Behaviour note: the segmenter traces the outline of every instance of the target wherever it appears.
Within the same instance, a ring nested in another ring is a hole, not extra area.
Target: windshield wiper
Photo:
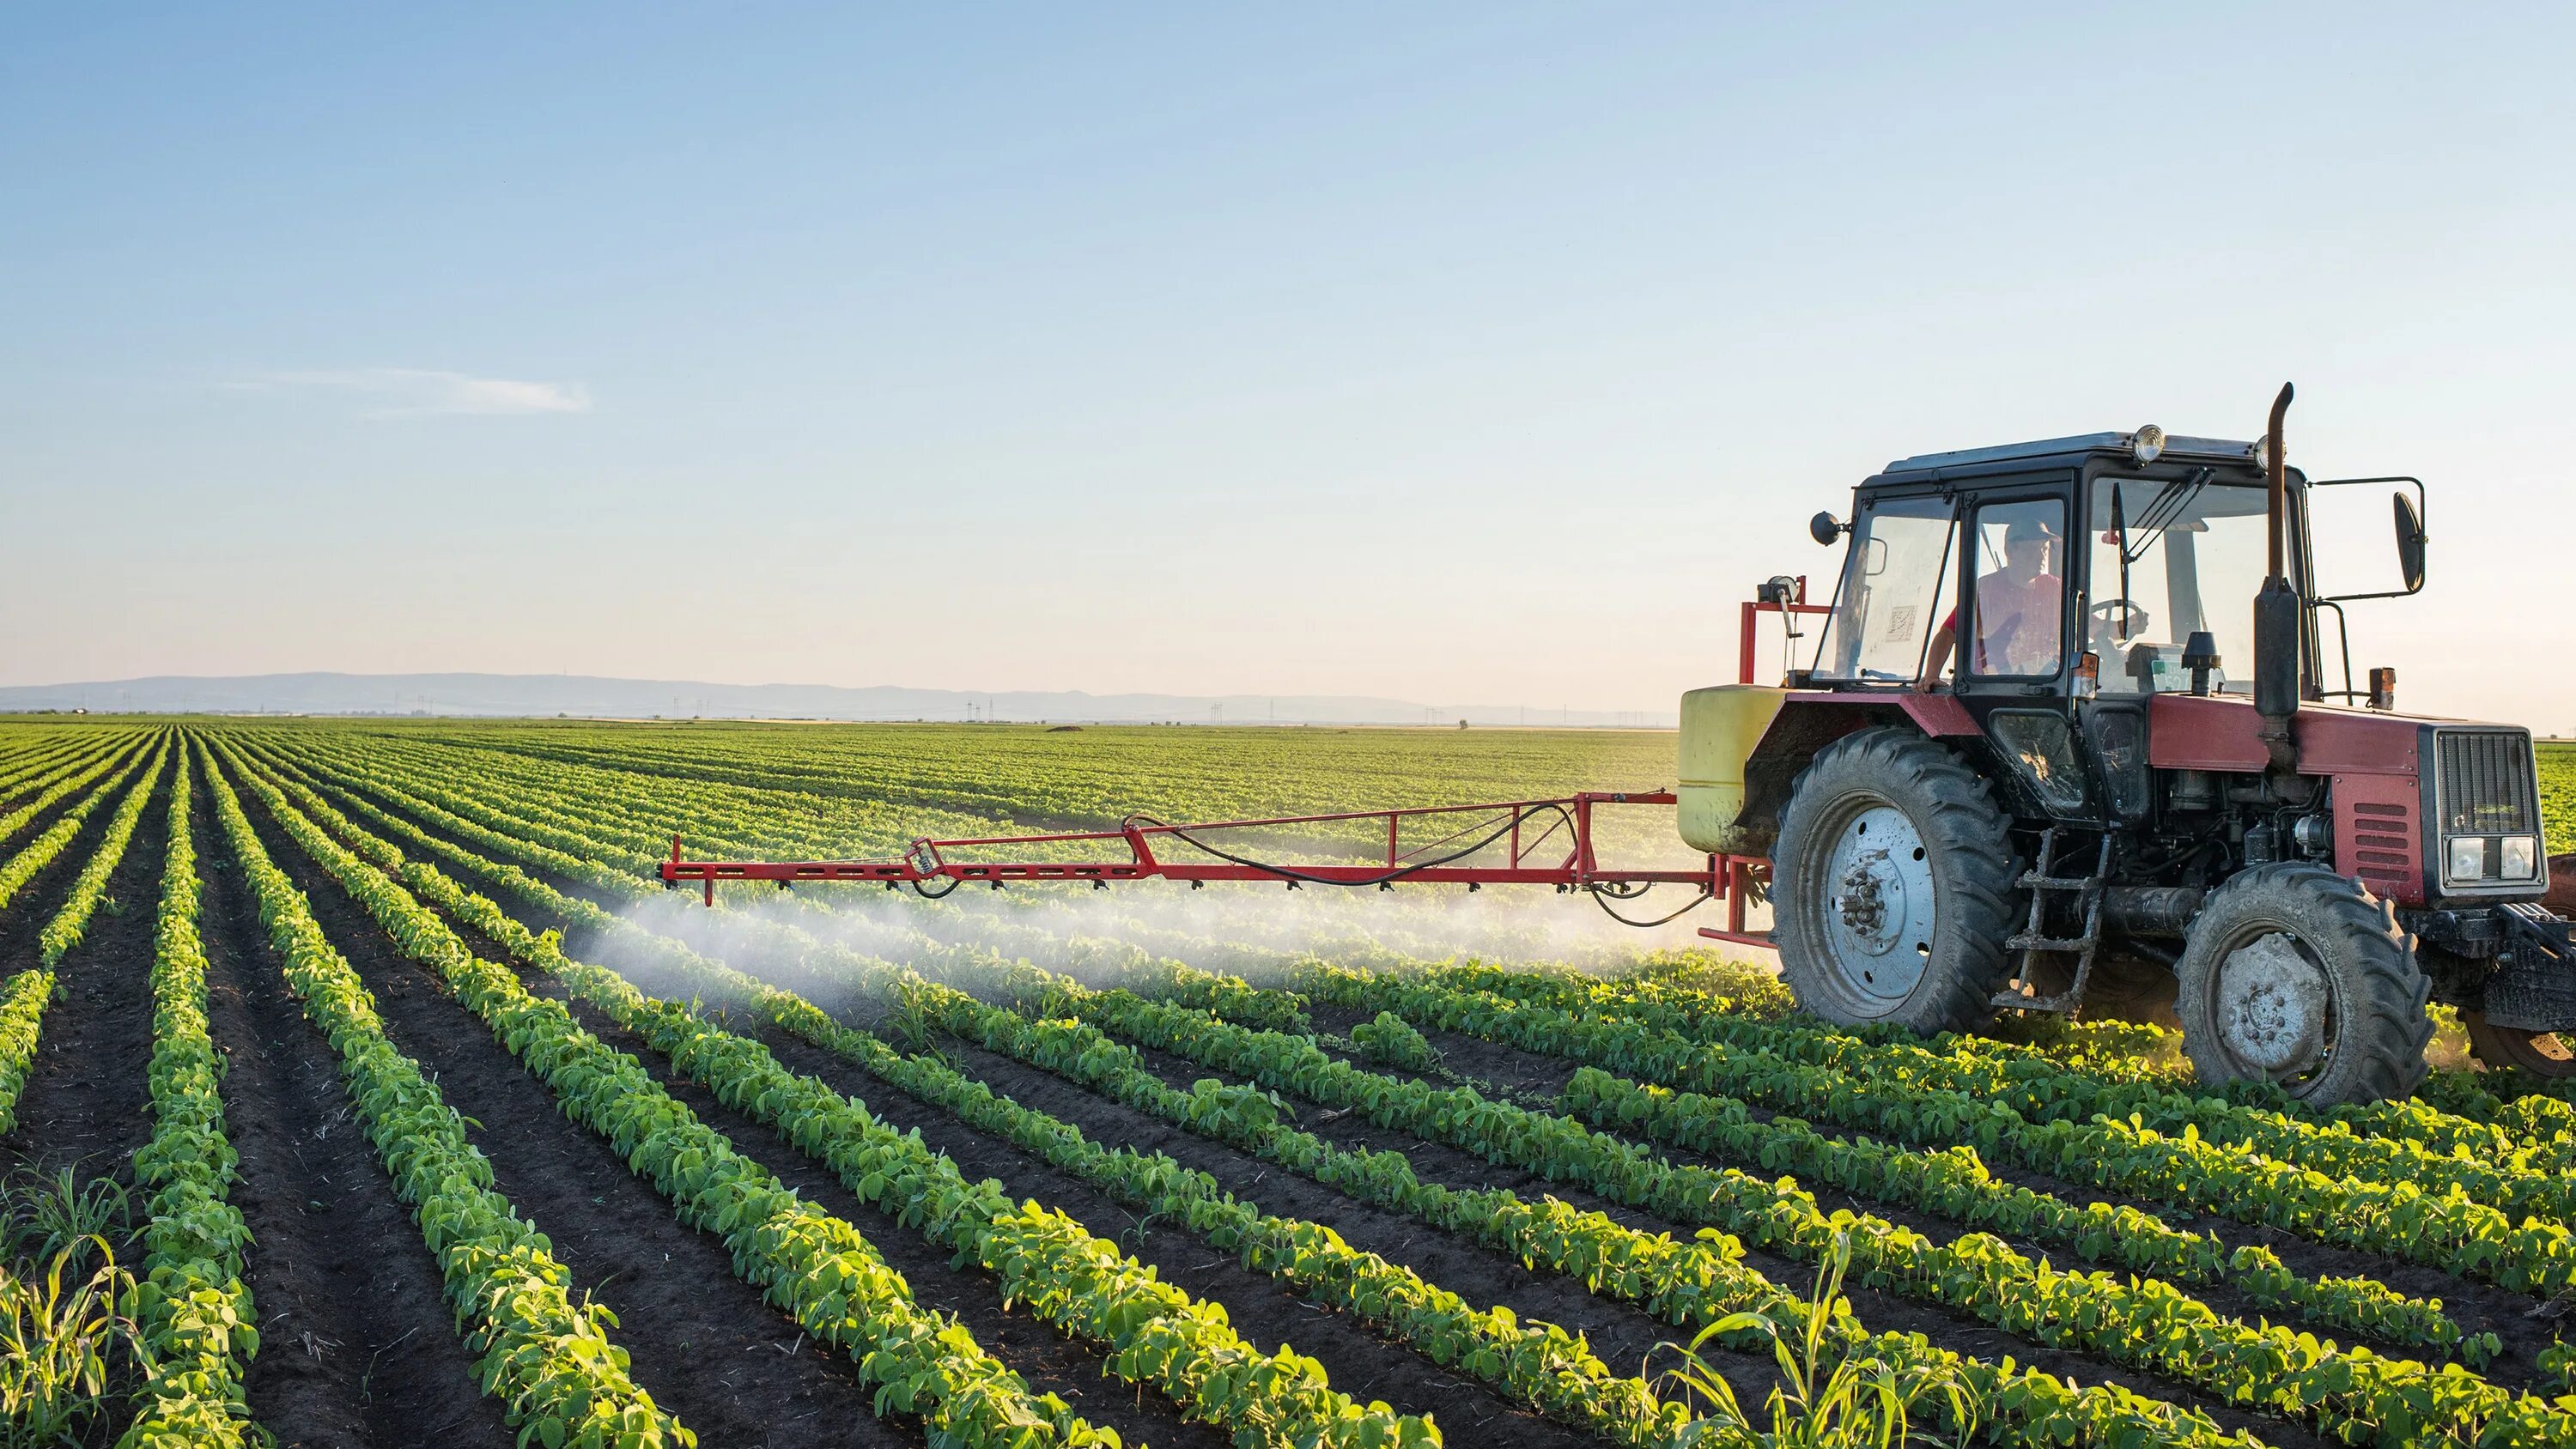
[[[2198,496],[2214,476],[2214,468],[2204,466],[2189,479],[2168,483],[2142,510],[2136,526],[2145,533],[2143,540],[2132,544],[2123,529],[2121,548],[2123,567],[2143,557]],[[2114,507],[2119,508],[2118,490],[2115,484]]]

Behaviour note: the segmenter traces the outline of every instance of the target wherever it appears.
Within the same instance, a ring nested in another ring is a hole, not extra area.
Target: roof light
[[[2138,429],[2131,437],[2131,448],[2136,462],[2142,466],[2153,463],[2163,453],[2166,443],[2166,433],[2158,425],[2148,424]]]

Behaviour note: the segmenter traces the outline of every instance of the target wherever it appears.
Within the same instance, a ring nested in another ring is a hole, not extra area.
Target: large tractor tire
[[[2185,1051],[2205,1085],[2248,1079],[2270,1081],[2302,1100],[2323,1105],[2408,1097],[2424,1080],[2433,1026],[2427,1011],[2431,987],[2390,904],[2322,865],[2286,862],[2243,870],[2210,894],[2195,919],[2176,973]]]
[[[1821,750],[1794,782],[1773,853],[1775,934],[1787,983],[1806,1012],[1843,1025],[1894,1023],[1925,1034],[1975,1028],[1992,1018],[1992,1000],[2008,973],[2005,952],[2017,872],[2003,815],[1985,782],[1946,747],[1903,729],[1884,727],[1858,731]]]
[[[2489,1069],[2515,1068],[2558,1081],[2576,1076],[2576,1055],[2560,1034],[2529,1031],[2490,1025],[2482,1012],[2464,1009],[2460,1014],[2474,1054]]]

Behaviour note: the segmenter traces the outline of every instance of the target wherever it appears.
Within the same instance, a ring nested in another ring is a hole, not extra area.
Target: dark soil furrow
[[[1255,1272],[1177,1224],[1147,1223],[1099,1190],[999,1140],[978,1133],[942,1110],[918,1102],[837,1057],[775,1031],[761,1037],[783,1063],[861,1099],[876,1117],[899,1130],[917,1130],[972,1178],[998,1178],[1013,1195],[1062,1209],[1192,1294],[1224,1306],[1239,1335],[1258,1347],[1286,1342],[1323,1363],[1334,1386],[1359,1401],[1383,1399],[1406,1411],[1432,1413],[1453,1437],[1471,1428],[1480,1439],[1513,1446],[1557,1446],[1589,1442],[1590,1436],[1549,1421],[1498,1394],[1481,1382],[1455,1374],[1388,1342],[1346,1314],[1311,1304],[1266,1274]]]
[[[209,962],[210,1036],[229,1062],[224,1091],[228,1135],[240,1158],[230,1195],[255,1236],[245,1264],[263,1342],[247,1376],[246,1397],[255,1418],[289,1448],[355,1449],[359,1446],[514,1444],[497,1403],[479,1393],[474,1363],[456,1334],[435,1260],[366,1141],[342,1086],[334,1053],[288,992],[246,884],[200,791],[191,826],[209,886],[200,921]]]
[[[1300,1217],[1329,1227],[1353,1246],[1404,1266],[1480,1308],[1502,1303],[1523,1318],[1553,1323],[1585,1335],[1606,1364],[1630,1372],[1661,1344],[1691,1334],[1654,1319],[1633,1305],[1593,1295],[1571,1278],[1525,1267],[1516,1259],[1437,1229],[1411,1216],[1359,1202],[1310,1179],[1129,1108],[1053,1074],[952,1038],[942,1047],[960,1067],[1021,1103],[1075,1124],[1095,1141],[1169,1155],[1184,1165],[1204,1172],[1273,1215]],[[1759,1402],[1777,1378],[1768,1358],[1719,1352],[1715,1357],[1748,1402]],[[772,1035],[773,1049],[788,1049]]]
[[[272,857],[305,894],[321,927],[366,982],[395,1046],[418,1061],[450,1104],[474,1123],[473,1140],[493,1164],[495,1189],[547,1234],[575,1289],[608,1306],[620,1322],[611,1337],[630,1353],[635,1381],[709,1445],[918,1444],[917,1422],[887,1423],[873,1417],[871,1388],[850,1359],[803,1342],[799,1327],[733,1271],[724,1241],[678,1222],[667,1199],[635,1176],[609,1142],[561,1115],[553,1096],[428,970],[404,959],[369,917],[263,813],[256,821]]]
[[[2108,1203],[2149,1210],[2179,1228],[2201,1232],[2231,1246],[2252,1243],[2270,1248],[2293,1270],[2311,1277],[2348,1276],[2375,1278],[2405,1293],[2438,1299],[2466,1332],[2496,1331],[2506,1348],[2481,1374],[2497,1383],[2526,1388],[2535,1376],[2535,1355],[2555,1337],[2551,1322],[2533,1317],[2530,1296],[2454,1275],[2432,1267],[2326,1244],[2283,1230],[2183,1212],[2159,1201],[2093,1189],[2044,1173],[2003,1163],[1987,1153],[1987,1166],[1996,1179],[2079,1204]],[[1527,1106],[1554,1101],[1577,1068],[1572,1062],[1462,1034],[1425,1030],[1447,1067],[1479,1085],[1490,1082]],[[1937,1235],[1958,1230],[1950,1221],[1872,1198],[1867,1207],[1879,1216]],[[2268,1315],[2225,1286],[2203,1285],[2186,1289],[2219,1311],[2254,1321]],[[1613,1134],[1679,1162],[1745,1167],[1627,1134]],[[1353,1013],[1313,1013],[1319,1030],[1343,1029]],[[1829,1123],[1808,1124],[1837,1139],[1860,1136]],[[2383,1351],[2413,1358],[2419,1352],[2403,1345],[2377,1345]],[[1388,1070],[1345,1053],[1336,1054],[1372,1070]],[[1750,1106],[1757,1120],[1785,1115]],[[2021,1251],[2037,1256],[2042,1246],[2016,1242]]]
[[[1954,1351],[1992,1360],[2006,1358],[2075,1383],[2115,1383],[2147,1396],[2195,1407],[2223,1426],[2249,1428],[2267,1442],[2283,1447],[2322,1444],[2306,1427],[2237,1410],[2194,1390],[2090,1356],[2053,1348],[1992,1327],[1968,1315],[1916,1299],[1846,1283],[1844,1291],[1861,1321],[1875,1331],[1913,1332]],[[1302,1126],[1339,1146],[1403,1152],[1421,1179],[1463,1188],[1501,1187],[1528,1197],[1550,1194],[1643,1231],[1691,1237],[1697,1225],[1666,1220],[1614,1200],[1510,1166],[1491,1163],[1473,1153],[1380,1127],[1355,1112],[1335,1119],[1302,1098],[1296,1102]],[[1816,1267],[1786,1259],[1749,1243],[1744,1245],[1743,1261],[1776,1284],[1803,1296],[1816,1282]],[[1179,1088],[1206,1076],[1233,1083],[1245,1080],[1130,1041],[1156,1074]],[[1820,1209],[1873,1212],[1876,1206],[1841,1193],[1817,1195]],[[1949,1237],[1956,1229],[1943,1226],[1937,1236]]]
[[[83,940],[56,964],[57,993],[42,1017],[37,1051],[19,1103],[17,1128],[0,1153],[45,1170],[73,1166],[81,1177],[113,1176],[131,1186],[130,1157],[151,1137],[149,1070],[154,1034],[150,973],[166,843],[169,772],[166,767],[154,800],[146,806],[86,928]],[[75,876],[88,865],[89,853],[67,850]],[[138,1202],[134,1228],[142,1226]]]

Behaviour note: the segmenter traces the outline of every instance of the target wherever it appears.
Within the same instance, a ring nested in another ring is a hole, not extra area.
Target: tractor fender
[[[1933,739],[1980,736],[1981,732],[1966,708],[1950,695],[1912,692],[1859,692],[1793,691],[1787,697],[1745,763],[1745,801],[1737,827],[1749,839],[1758,838],[1767,852],[1796,777],[1823,747],[1860,729],[1881,725],[1903,725]]]

